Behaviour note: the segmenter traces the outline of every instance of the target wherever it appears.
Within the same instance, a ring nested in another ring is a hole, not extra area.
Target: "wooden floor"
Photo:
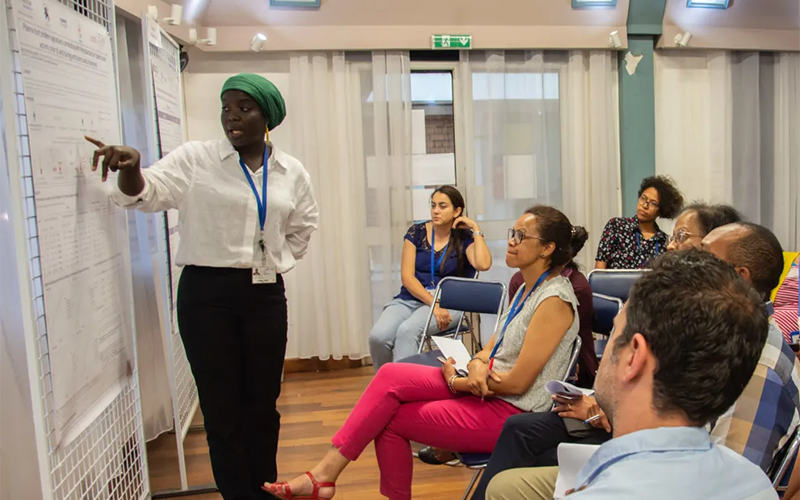
[[[287,374],[278,405],[283,418],[278,463],[280,479],[288,479],[311,468],[330,447],[330,439],[342,424],[372,377],[373,368],[367,367],[328,372]],[[430,466],[415,459],[413,487],[413,497],[434,500],[459,500],[473,472],[462,467]],[[338,480],[336,499],[349,500],[372,500],[382,498],[379,492],[379,474],[374,448],[371,444],[357,462],[351,464]],[[148,455],[151,489],[155,492],[180,487],[174,435],[166,434],[148,444]],[[190,486],[213,483],[204,432],[190,432],[185,442],[187,467]],[[218,493],[189,497],[198,500],[218,500],[222,498]]]

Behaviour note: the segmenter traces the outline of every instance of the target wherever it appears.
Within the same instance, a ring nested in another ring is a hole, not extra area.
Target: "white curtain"
[[[594,257],[604,226],[610,218],[622,215],[621,199],[619,139],[618,70],[617,53],[606,51],[570,51],[566,67],[562,72],[561,87],[562,95],[560,102],[563,116],[561,126],[562,176],[563,210],[574,225],[582,225],[589,231],[589,239],[577,260],[588,269],[594,268]]]
[[[800,114],[800,54],[710,51],[664,51],[656,54],[656,173],[673,176],[687,198],[732,204],[750,220],[772,228],[786,250],[800,249],[800,207],[797,199],[800,182]]]
[[[314,179],[321,212],[320,230],[312,239],[312,248],[296,271],[288,275],[291,331],[288,351],[292,357],[366,356],[368,331],[384,305],[400,288],[400,265],[403,237],[412,220],[412,114],[410,59],[406,51],[380,51],[369,54],[293,54],[290,65],[292,128],[292,154],[303,161]],[[582,256],[584,264],[591,265],[594,247],[607,219],[620,214],[616,55],[610,52],[487,52],[465,53],[457,71],[455,100],[457,136],[464,141],[456,146],[461,172],[466,171],[466,179],[457,180],[466,195],[468,214],[480,222],[494,256],[494,268],[481,278],[508,281],[512,272],[505,266],[506,230],[531,204],[546,203],[562,209],[574,224],[587,226],[591,237]]]
[[[354,56],[354,62],[360,70],[362,85],[362,111],[364,147],[366,171],[367,219],[365,239],[369,250],[369,267],[371,278],[371,320],[376,320],[385,304],[398,293],[401,286],[400,265],[404,235],[412,222],[411,176],[412,160],[412,114],[409,52],[401,51],[374,51],[366,64],[365,59]]]
[[[505,231],[532,204],[547,204],[563,210],[574,225],[584,225],[589,232],[590,238],[577,260],[590,268],[593,261],[593,254],[605,221],[620,214],[617,93],[618,85],[616,55],[611,52],[476,51],[462,54],[460,67],[461,91],[459,97],[464,104],[463,135],[467,143],[466,164],[468,213],[484,227],[493,257],[493,268],[481,277],[507,282],[513,272],[505,266]]]
[[[289,344],[287,350],[290,357],[308,358],[317,356],[323,359],[348,357],[358,359],[368,354],[367,338],[371,325],[369,275],[366,265],[368,255],[365,237],[366,216],[364,154],[361,119],[361,85],[358,71],[349,64],[343,53],[303,53],[290,56],[290,91],[287,107],[294,117],[291,123],[292,147],[290,153],[302,161],[312,177],[321,216],[319,230],[313,235],[310,250],[295,270],[287,275],[287,291],[289,303]]]

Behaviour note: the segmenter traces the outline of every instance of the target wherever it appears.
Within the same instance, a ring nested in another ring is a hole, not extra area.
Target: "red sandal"
[[[331,500],[333,497],[320,497],[319,492],[320,488],[327,487],[331,487],[335,488],[336,484],[333,482],[318,483],[314,477],[309,471],[304,474],[307,475],[312,482],[313,488],[311,496],[294,496],[288,483],[287,482],[273,483],[268,486],[265,485],[261,487],[263,491],[271,494],[276,498],[283,500]]]

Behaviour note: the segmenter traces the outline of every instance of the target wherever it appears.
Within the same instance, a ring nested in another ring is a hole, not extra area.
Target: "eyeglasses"
[[[645,209],[647,209],[651,206],[656,209],[660,208],[659,207],[659,203],[654,200],[649,199],[646,195],[641,195],[639,199],[640,204],[642,204]]]
[[[521,244],[524,239],[536,239],[546,243],[548,241],[543,238],[536,236],[528,235],[522,231],[511,228],[508,231],[508,235],[507,239],[514,242],[517,245]]]
[[[676,242],[679,244],[683,244],[687,240],[692,237],[699,237],[701,236],[682,230],[678,230],[678,232],[673,234],[669,238],[669,243]]]

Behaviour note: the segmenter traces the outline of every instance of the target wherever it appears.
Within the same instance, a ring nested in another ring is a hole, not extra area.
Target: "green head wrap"
[[[258,105],[268,123],[268,130],[272,130],[282,123],[286,115],[286,111],[284,99],[275,85],[264,77],[257,75],[244,73],[229,78],[222,87],[221,96],[226,92],[232,90],[238,90],[246,93],[251,96]]]

